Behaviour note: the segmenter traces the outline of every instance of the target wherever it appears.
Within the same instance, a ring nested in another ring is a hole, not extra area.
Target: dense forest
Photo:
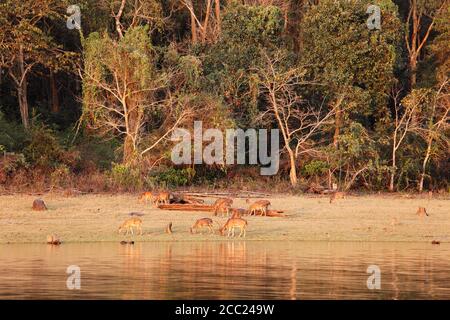
[[[78,0],[76,4],[69,0],[0,0],[0,191],[41,190],[72,187],[87,191],[141,190],[149,188],[195,186],[223,188],[230,187],[303,191],[336,185],[342,190],[381,191],[400,191],[449,190],[449,138],[450,0]],[[276,176],[260,176],[258,166],[228,165],[173,165],[170,156],[172,131],[177,127],[192,128],[194,120],[202,120],[205,128],[276,128],[280,130],[280,170]],[[381,19],[377,21],[374,6],[379,9]]]

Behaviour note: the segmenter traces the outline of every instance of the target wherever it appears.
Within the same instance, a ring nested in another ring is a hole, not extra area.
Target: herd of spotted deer
[[[237,208],[232,208],[233,200],[230,198],[218,198],[213,205],[213,211],[215,216],[220,214],[229,217],[225,224],[218,229],[220,235],[225,235],[226,231],[228,237],[235,237],[235,229],[240,229],[239,237],[246,237],[246,230],[248,223],[242,216],[247,215],[256,215],[267,216],[268,208],[271,204],[269,200],[258,200],[251,204],[248,209]],[[150,192],[145,192],[141,194],[139,199],[141,202],[150,203],[157,207],[161,204],[170,204],[171,193],[165,191],[160,193]],[[125,235],[131,234],[134,235],[134,228],[142,236],[142,219],[134,217],[127,220],[119,227],[118,232],[126,231]],[[201,218],[196,221],[190,229],[190,234],[198,233],[200,229],[207,229],[211,235],[215,232],[213,227],[214,221],[210,218]],[[345,199],[347,193],[341,192],[333,192],[330,197],[330,204],[336,200],[341,199]],[[424,207],[419,207],[416,213],[421,218],[428,215]],[[172,233],[172,222],[166,228],[166,233]],[[250,201],[247,198],[247,203]]]
[[[219,229],[219,233],[224,236],[226,231],[228,237],[236,237],[235,229],[240,229],[239,237],[246,237],[246,229],[249,222],[241,217],[246,214],[251,215],[257,215],[258,213],[263,216],[267,216],[268,207],[272,204],[267,200],[259,200],[251,204],[248,210],[232,208],[233,200],[230,198],[218,198],[213,205],[213,211],[215,216],[220,215],[230,216],[226,223],[221,227]],[[171,195],[169,192],[151,193],[153,192],[145,192],[140,197],[140,201],[148,203],[149,202],[155,206],[162,204],[169,204]],[[134,229],[136,229],[141,236],[142,234],[142,219],[134,217],[127,220],[119,227],[118,231],[119,235],[124,230],[126,235],[130,234],[134,235]],[[213,225],[214,221],[209,218],[202,218],[193,223],[195,224],[189,229],[192,234],[196,233],[201,229],[207,228],[211,234],[214,233]],[[171,223],[166,230],[167,233],[171,233]]]

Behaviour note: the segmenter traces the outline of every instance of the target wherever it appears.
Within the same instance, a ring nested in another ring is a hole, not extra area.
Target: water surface
[[[122,245],[118,243],[102,243],[64,244],[60,246],[50,246],[43,244],[20,244],[0,245],[0,299],[231,299],[450,299],[450,244],[433,245],[426,243],[278,242],[257,242],[225,241],[221,242],[157,242]],[[66,270],[69,265],[79,266],[81,273],[81,290],[68,290],[66,283],[68,276]],[[371,265],[379,266],[381,273],[381,289],[369,290],[367,286],[367,268]]]

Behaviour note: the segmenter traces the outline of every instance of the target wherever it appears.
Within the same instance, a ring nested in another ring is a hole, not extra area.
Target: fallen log
[[[267,216],[270,217],[286,217],[286,215],[282,213],[285,211],[277,210],[268,210],[267,212]]]
[[[162,204],[158,206],[159,209],[177,211],[203,211],[212,212],[214,209],[214,207],[209,205],[199,204]]]
[[[197,192],[181,191],[178,193],[190,196],[199,197],[224,197],[245,198],[261,198],[270,197],[271,195],[266,193],[249,191],[224,192]]]
[[[188,195],[182,194],[183,195],[174,194],[172,200],[171,198],[171,203],[176,204],[203,204],[204,202],[204,200],[203,199],[199,199]]]

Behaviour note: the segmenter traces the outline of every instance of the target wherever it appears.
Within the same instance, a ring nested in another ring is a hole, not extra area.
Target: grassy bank
[[[330,205],[328,196],[286,196],[280,195],[269,199],[273,208],[286,211],[287,217],[283,218],[253,217],[246,217],[249,223],[246,240],[311,240],[334,241],[413,241],[430,242],[434,240],[450,242],[450,202],[448,198],[430,199],[423,197],[410,197],[399,195],[381,195],[351,196]],[[44,243],[48,234],[57,234],[66,242],[118,241],[123,240],[148,241],[191,241],[195,240],[210,241],[227,239],[217,234],[213,235],[201,234],[193,235],[189,234],[189,227],[199,218],[211,216],[210,213],[164,211],[139,203],[137,195],[86,195],[75,197],[65,197],[55,194],[47,194],[42,197],[48,205],[48,211],[36,212],[30,209],[35,196],[23,195],[8,195],[0,196],[0,243],[23,243],[27,242]],[[145,213],[142,218],[144,235],[131,237],[117,234],[117,228],[133,210]],[[430,216],[421,219],[415,214],[418,206],[425,206]],[[173,235],[164,234],[165,227],[169,222],[173,222]],[[235,199],[235,207],[248,207],[244,199]],[[216,227],[223,224],[227,218],[216,217]],[[205,200],[212,203],[213,198]]]

